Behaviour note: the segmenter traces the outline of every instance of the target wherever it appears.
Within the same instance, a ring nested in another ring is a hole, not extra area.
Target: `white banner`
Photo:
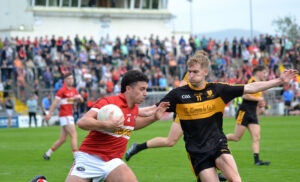
[[[19,116],[19,128],[28,128],[29,126],[29,116],[23,115],[21,116]],[[41,127],[42,120],[42,116],[38,115],[36,116],[37,120],[37,126],[40,127]],[[31,127],[35,127],[35,122],[33,118],[32,117],[31,123]],[[44,126],[46,124],[45,122]]]
[[[25,115],[21,115],[23,116],[19,116],[19,127],[22,128],[28,128],[29,126],[29,118],[28,114],[27,116]],[[59,118],[58,116],[52,116],[50,120],[49,121],[49,125],[55,125],[56,122],[58,122]],[[42,122],[43,116],[39,115],[37,115],[37,126],[40,127],[42,126]],[[32,117],[31,126],[34,127],[35,127],[34,119]],[[47,126],[46,122],[44,122],[44,126]]]

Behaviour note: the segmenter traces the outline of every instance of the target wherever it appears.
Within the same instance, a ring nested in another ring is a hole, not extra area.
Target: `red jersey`
[[[73,114],[73,107],[74,101],[73,97],[79,94],[75,88],[73,86],[70,90],[65,84],[60,90],[59,89],[56,95],[56,98],[60,100],[59,116],[72,116]]]
[[[110,131],[103,130],[95,131],[91,131],[81,144],[79,151],[94,155],[97,155],[107,162],[115,158],[122,158],[123,154],[125,153],[127,144],[131,134],[134,129],[135,123],[136,118],[138,114],[138,106],[136,105],[131,108],[128,107],[126,99],[124,95],[120,94],[121,95],[115,96],[105,97],[100,99],[94,104],[92,109],[98,112],[100,108],[108,104],[113,104],[118,106],[123,112],[125,120],[124,119],[124,124],[120,130]]]

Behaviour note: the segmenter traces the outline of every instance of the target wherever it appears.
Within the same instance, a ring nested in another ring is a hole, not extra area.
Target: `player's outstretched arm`
[[[96,119],[97,117],[98,112],[92,109],[91,108],[77,123],[78,127],[84,130],[90,130],[109,129],[120,129],[123,124],[124,118],[122,115],[120,118],[113,118],[113,112],[111,112],[109,117],[107,121],[101,121]]]
[[[245,94],[245,96],[244,94],[242,98],[250,101],[259,101],[257,102],[261,101],[264,101],[264,98],[262,97],[256,97],[249,94]]]
[[[143,117],[148,117],[154,114],[157,108],[157,106],[155,105],[146,107],[142,108],[139,108],[138,116]]]
[[[159,107],[158,107],[155,105],[151,106],[142,108],[139,108],[139,111],[138,116],[143,117],[148,117],[154,115]],[[164,108],[165,106],[167,107],[169,106],[169,102],[161,102],[160,105],[161,108]]]
[[[135,130],[137,130],[145,127],[160,119],[162,119],[161,118],[166,110],[169,108],[169,102],[161,102],[157,108],[156,109],[155,113],[148,117],[142,117],[138,116],[136,121],[135,124]]]
[[[291,69],[287,70],[284,70],[280,76],[280,78],[278,78],[271,80],[267,81],[255,82],[248,84],[245,85],[244,90],[244,94],[250,94],[255,93],[266,90],[273,87],[288,83],[289,81],[295,77],[298,73],[298,71],[296,70]]]

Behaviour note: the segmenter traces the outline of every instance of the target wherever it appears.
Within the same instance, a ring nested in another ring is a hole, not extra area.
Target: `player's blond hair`
[[[201,50],[199,51],[198,51],[189,59],[187,63],[188,67],[192,66],[196,64],[200,64],[201,69],[206,68],[210,68],[210,61],[208,57],[208,53],[202,50]]]

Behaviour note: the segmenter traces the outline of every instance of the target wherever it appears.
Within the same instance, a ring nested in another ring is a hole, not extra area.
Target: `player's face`
[[[64,79],[64,81],[66,85],[66,86],[70,87],[74,85],[73,84],[74,80],[72,75],[68,76],[68,77]]]
[[[188,79],[192,86],[198,87],[205,79],[205,77],[206,77],[208,73],[208,69],[206,68],[201,68],[200,64],[195,64],[193,65],[188,67]]]
[[[140,81],[138,82],[134,85],[133,85],[129,91],[130,91],[130,95],[131,95],[133,99],[135,104],[139,104],[143,102],[145,99],[146,98],[148,85],[147,82],[144,82]]]
[[[261,81],[265,81],[266,79],[267,74],[267,70],[263,70],[258,72],[258,76],[260,80]]]

